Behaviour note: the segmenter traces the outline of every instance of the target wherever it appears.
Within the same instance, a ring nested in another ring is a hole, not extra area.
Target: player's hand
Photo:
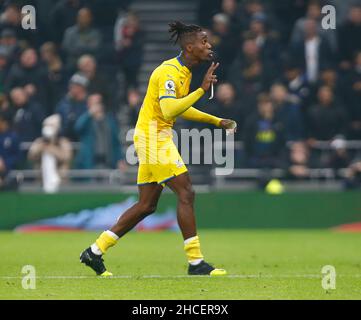
[[[228,119],[222,119],[220,122],[219,126],[227,131],[227,135],[236,133],[237,129],[237,124],[234,120]]]
[[[212,83],[214,84],[217,83],[217,76],[213,74],[213,73],[219,65],[219,63],[216,63],[212,62],[212,63],[205,75],[202,83],[201,87],[204,91],[208,91]]]

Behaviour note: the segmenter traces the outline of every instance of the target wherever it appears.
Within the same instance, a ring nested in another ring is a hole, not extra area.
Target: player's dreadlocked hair
[[[185,38],[189,35],[202,31],[202,29],[200,26],[192,24],[191,25],[187,25],[179,21],[175,21],[171,23],[169,23],[169,33],[171,33],[171,40],[173,40],[175,44],[179,42],[182,46]]]

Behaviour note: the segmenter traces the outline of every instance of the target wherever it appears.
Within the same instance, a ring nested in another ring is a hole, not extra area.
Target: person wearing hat
[[[86,102],[87,94],[88,79],[84,76],[78,73],[72,76],[69,82],[68,91],[64,97],[59,102],[56,107],[56,113],[60,115],[62,120],[61,133],[72,141],[77,141],[77,135],[74,130],[74,125],[77,120],[83,113],[87,111],[87,106]]]

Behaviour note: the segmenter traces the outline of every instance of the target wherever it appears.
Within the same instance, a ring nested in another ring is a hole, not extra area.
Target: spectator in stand
[[[20,4],[15,1],[9,1],[5,8],[4,12],[0,16],[0,31],[6,29],[11,29],[15,34],[18,39],[25,42],[27,46],[31,45],[37,47],[39,40],[37,29],[27,30],[22,27],[22,17]],[[30,2],[25,4],[31,4]]]
[[[6,5],[4,5],[4,10],[0,15],[0,30],[2,30],[6,28],[17,30],[18,25],[20,25],[21,21],[21,14],[19,8],[14,4],[9,3]]]
[[[72,147],[70,142],[67,138],[59,136],[61,125],[61,119],[59,115],[55,114],[45,119],[43,123],[42,136],[38,138],[32,143],[28,153],[28,159],[34,164],[34,168],[42,170],[42,177],[44,189],[45,192],[54,192],[58,190],[60,183],[66,179],[72,158]]]
[[[88,85],[87,89],[89,94],[96,93],[100,93],[104,97],[104,101],[105,105],[109,106],[111,102],[110,101],[110,96],[109,85],[105,75],[98,71],[96,59],[91,55],[82,55],[78,61],[78,72],[84,76],[88,79]]]
[[[51,42],[46,42],[41,46],[40,51],[42,61],[45,65],[47,76],[48,90],[48,94],[47,99],[49,107],[50,114],[54,113],[56,103],[60,100],[64,93],[66,89],[66,78],[64,65],[57,51],[55,44]]]
[[[277,118],[285,125],[284,132],[285,130],[285,139],[288,141],[296,141],[304,138],[305,133],[304,130],[303,116],[299,104],[293,102],[285,86],[279,83],[276,83],[271,86],[270,92],[270,96],[275,109],[275,113]]]
[[[56,109],[56,113],[60,114],[61,118],[61,135],[62,135],[68,138],[72,141],[77,141],[77,135],[74,130],[74,125],[77,120],[87,109],[86,101],[87,97],[87,90],[88,82],[87,78],[79,74],[74,74],[70,80],[69,85],[68,92],[57,105]]]
[[[8,95],[6,95],[2,93],[0,93],[0,112],[9,112],[11,115],[10,106],[9,100],[7,96]]]
[[[236,121],[238,126],[236,136],[238,139],[238,135],[241,131],[244,117],[243,109],[240,102],[237,98],[235,90],[231,83],[222,83],[217,85],[216,89],[215,98],[211,103],[209,107],[209,113],[218,116],[229,119],[232,119]]]
[[[138,116],[138,115],[142,102],[140,94],[138,90],[134,88],[130,88],[129,90],[128,88],[126,103],[122,106],[120,111],[119,114],[119,118],[121,129],[126,130],[122,132],[121,136],[124,138],[127,130],[135,127]]]
[[[290,54],[294,59],[298,60],[300,64],[304,66],[306,76],[309,84],[314,84],[318,81],[320,69],[325,65],[328,65],[335,62],[334,60],[334,56],[327,40],[321,37],[318,31],[317,22],[311,19],[304,20],[304,37],[299,41],[293,42],[290,47]]]
[[[115,42],[115,47],[117,58],[121,68],[124,73],[127,87],[138,87],[138,72],[142,63],[143,54],[144,34],[140,27],[138,16],[130,11],[122,24],[116,23],[119,27],[115,32],[114,38]]]
[[[242,54],[231,66],[228,75],[229,82],[234,86],[237,92],[239,92],[240,96],[245,97],[245,99],[249,99],[255,96],[262,91],[267,90],[271,82],[271,78],[273,78],[272,68],[268,65],[266,61],[262,61],[260,49],[255,40],[249,39],[244,41],[242,48]]]
[[[9,172],[15,168],[20,159],[20,155],[19,140],[17,135],[11,127],[11,119],[8,113],[0,111],[0,191],[12,189],[17,186],[14,180],[10,180],[8,177]]]
[[[114,31],[113,29],[114,35],[114,46],[116,49],[120,47],[122,39],[123,39],[123,33],[122,31],[127,22],[128,12],[124,10],[122,9],[124,8],[119,8],[117,18],[114,25]]]
[[[79,137],[80,145],[80,149],[77,155],[75,163],[76,168],[81,169],[123,168],[124,162],[122,154],[122,150],[118,135],[119,130],[115,118],[110,114],[105,112],[105,110],[101,95],[97,94],[89,95],[88,102],[88,110],[84,114],[80,116],[75,125],[75,129]]]
[[[243,132],[244,145],[247,159],[248,166],[255,168],[278,168],[283,166],[283,155],[285,143],[284,134],[283,130],[284,126],[276,117],[274,107],[270,98],[267,94],[262,93],[258,97],[258,112],[247,117],[244,125]]]
[[[0,34],[0,51],[1,49],[5,56],[6,55],[9,62],[9,65],[13,64],[17,60],[20,53],[20,50],[17,37],[16,36],[16,32],[11,29],[4,29]]]
[[[268,21],[268,25],[270,29],[275,30],[280,30],[280,24],[276,17],[273,15],[272,10],[266,7],[266,2],[261,0],[248,0],[240,2],[240,14],[241,30],[248,30],[250,26],[252,19],[257,16]]]
[[[45,68],[40,64],[38,60],[38,56],[36,50],[32,48],[26,48],[21,54],[19,63],[15,64],[10,68],[6,82],[7,92],[16,87],[24,87],[28,94],[30,98],[40,102],[43,106],[48,107],[47,101],[48,93],[48,86],[46,72]],[[51,111],[47,109],[46,111]]]
[[[284,64],[284,73],[282,78],[280,82],[285,85],[290,96],[292,102],[300,105],[303,111],[308,108],[308,105],[310,101],[311,95],[311,90],[306,77],[301,66],[297,61],[291,60],[287,60]]]
[[[91,54],[97,57],[99,53],[101,48],[102,40],[101,33],[97,29],[92,26],[93,15],[89,8],[83,8],[79,10],[77,17],[77,22],[74,26],[67,28],[64,35],[62,44],[62,48],[67,56],[67,67],[69,72],[73,72],[75,70],[77,61],[81,55],[86,54]]]
[[[230,30],[230,18],[226,14],[222,13],[217,13],[213,18],[213,23],[211,40],[213,49],[216,52],[217,58],[220,62],[220,64],[217,70],[217,76],[220,81],[224,80],[227,76],[226,72],[228,71],[229,67],[235,59],[238,49],[238,42]]]
[[[251,19],[249,29],[243,33],[243,39],[254,39],[256,43],[260,50],[263,61],[267,61],[268,64],[272,64],[275,69],[279,71],[280,65],[280,57],[281,53],[280,48],[279,37],[278,33],[271,29],[270,28],[266,19],[265,15],[261,14],[255,14]]]
[[[50,13],[50,19],[52,23],[52,37],[56,44],[61,44],[64,34],[65,30],[75,24],[79,10],[83,7],[84,1],[82,0],[61,0],[56,2],[53,9]]]
[[[308,119],[308,134],[310,146],[313,146],[316,140],[324,140],[329,141],[333,139],[336,135],[345,134],[347,126],[347,117],[346,113],[342,107],[336,103],[332,89],[326,86],[323,86],[318,89],[318,103],[310,108],[307,113]]]
[[[295,179],[301,179],[308,178],[310,174],[311,159],[311,154],[310,150],[305,142],[301,141],[295,141],[290,145],[288,159],[288,174],[290,178]]]
[[[5,89],[4,87],[5,81],[6,77],[7,79],[8,67],[8,60],[6,52],[0,46],[0,94],[4,93]]]
[[[222,13],[226,14],[229,20],[229,28],[230,32],[233,36],[237,36],[239,35],[241,31],[240,10],[238,3],[236,0],[222,0],[221,7]]]
[[[346,81],[346,104],[348,112],[350,118],[350,122],[348,135],[350,139],[361,139],[361,50],[356,55],[355,60],[355,64]]]
[[[320,75],[318,83],[316,87],[317,88],[318,88],[325,85],[331,88],[335,95],[335,99],[341,103],[344,103],[346,98],[347,92],[346,83],[344,79],[339,75],[333,64],[328,65],[326,63],[323,68],[320,71]]]
[[[361,3],[352,6],[349,11],[348,18],[342,25],[337,28],[338,33],[339,51],[340,64],[340,68],[344,70],[352,69],[353,60],[356,53],[361,50],[361,36],[360,38],[361,30]]]
[[[28,94],[24,88],[20,87],[16,87],[10,91],[11,106],[11,110],[13,114],[13,121],[14,129],[17,133],[21,142],[31,142],[35,139],[41,135],[41,126],[42,122],[45,117],[45,114],[41,105],[30,99]]]
[[[309,2],[307,9],[307,12],[305,17],[300,18],[295,22],[290,41],[292,43],[298,43],[302,42],[306,35],[307,31],[307,21],[311,20],[315,21],[316,33],[322,38],[328,42],[330,49],[334,55],[338,47],[337,42],[337,35],[335,30],[329,29],[323,29],[321,21],[323,17],[321,13],[321,6],[320,1],[314,0]]]
[[[9,3],[4,5],[4,10],[0,14],[0,31],[6,29],[10,29],[16,33],[19,32],[19,27],[21,24],[21,13],[18,6],[14,3]]]

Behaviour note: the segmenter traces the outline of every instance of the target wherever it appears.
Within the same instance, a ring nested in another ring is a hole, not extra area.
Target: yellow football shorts
[[[157,143],[152,145],[146,144],[144,139],[136,138],[134,140],[135,149],[137,153],[139,164],[137,180],[138,185],[153,183],[155,182],[164,186],[166,182],[174,177],[184,173],[188,171],[175,145],[172,140],[162,141],[157,141]]]

